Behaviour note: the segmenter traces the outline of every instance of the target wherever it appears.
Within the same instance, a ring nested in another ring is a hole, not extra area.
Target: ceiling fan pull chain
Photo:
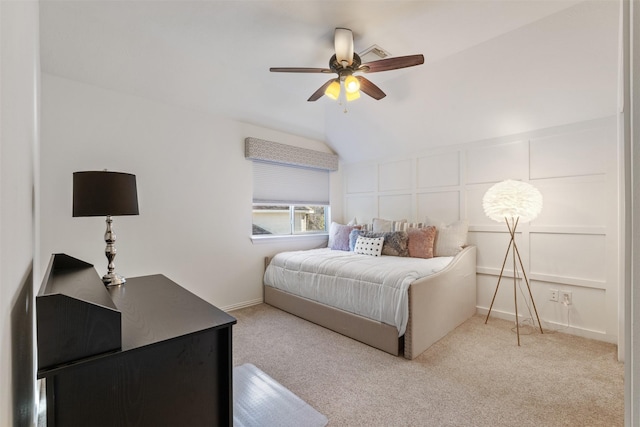
[[[345,91],[341,91],[339,96],[339,100],[338,101],[340,106],[344,105],[344,109],[343,113],[347,114],[347,103]],[[343,101],[344,99],[344,103]]]

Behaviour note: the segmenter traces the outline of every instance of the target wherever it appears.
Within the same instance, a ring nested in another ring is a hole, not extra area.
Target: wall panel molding
[[[378,168],[378,189],[380,192],[391,191],[411,191],[412,187],[412,162],[410,158],[406,160],[389,162],[380,164]]]
[[[422,189],[426,188],[459,186],[460,182],[460,155],[459,151],[454,151],[449,153],[434,154],[429,156],[424,156],[416,158],[417,182],[417,188]]]
[[[529,233],[548,234],[575,234],[592,235],[596,235],[607,236],[607,226],[578,227],[580,226],[542,226],[530,225]]]
[[[478,312],[490,303],[510,237],[505,225],[488,219],[482,207],[482,196],[494,183],[507,179],[519,179],[534,185],[544,194],[542,215],[530,223],[518,225],[516,238],[526,273],[530,280],[535,301],[543,307],[541,315],[543,323],[561,324],[566,313],[560,310],[562,304],[547,301],[551,288],[573,292],[574,305],[567,309],[574,320],[567,332],[613,342],[617,341],[619,270],[611,267],[619,264],[617,252],[606,249],[618,247],[618,208],[615,203],[617,193],[616,130],[615,117],[599,119],[515,135],[440,148],[397,159],[344,165],[346,217],[369,218],[386,215],[394,219],[405,218],[414,221],[423,221],[426,216],[448,223],[464,217],[469,220],[469,243],[478,245]],[[493,309],[507,317],[514,316],[513,295],[508,286],[502,286]],[[505,279],[513,281],[512,263],[509,257],[505,270]],[[377,189],[361,181],[364,176],[377,178]],[[363,189],[377,201],[362,202]],[[404,202],[408,206],[393,206]]]
[[[607,281],[602,281],[592,280],[554,275],[547,275],[536,273],[531,273],[529,279],[543,282],[552,283],[564,284],[579,287],[597,289],[606,291],[607,287]]]

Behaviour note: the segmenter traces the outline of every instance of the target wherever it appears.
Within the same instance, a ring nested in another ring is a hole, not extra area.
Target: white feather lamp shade
[[[483,198],[483,207],[486,215],[493,220],[498,222],[502,222],[507,218],[515,219],[519,217],[519,223],[528,222],[536,218],[541,211],[543,199],[541,193],[532,185],[524,182],[511,180],[506,180],[492,186],[485,194]]]

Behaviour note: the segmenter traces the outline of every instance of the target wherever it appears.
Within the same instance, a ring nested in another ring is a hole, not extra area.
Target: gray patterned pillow
[[[359,230],[354,230],[349,234],[350,246],[353,249],[358,236],[369,237],[367,238],[384,237],[384,242],[381,255],[400,256],[404,257],[409,256],[408,243],[408,234],[406,231],[384,232],[367,232]]]

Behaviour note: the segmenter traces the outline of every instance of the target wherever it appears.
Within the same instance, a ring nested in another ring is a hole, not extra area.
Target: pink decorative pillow
[[[333,250],[350,251],[349,242],[349,235],[353,229],[360,229],[360,226],[343,225],[332,221],[330,228],[328,243],[328,247]]]
[[[410,257],[427,258],[432,258],[434,255],[434,244],[436,233],[436,226],[429,226],[422,228],[409,228],[406,230],[408,234],[408,248]]]

